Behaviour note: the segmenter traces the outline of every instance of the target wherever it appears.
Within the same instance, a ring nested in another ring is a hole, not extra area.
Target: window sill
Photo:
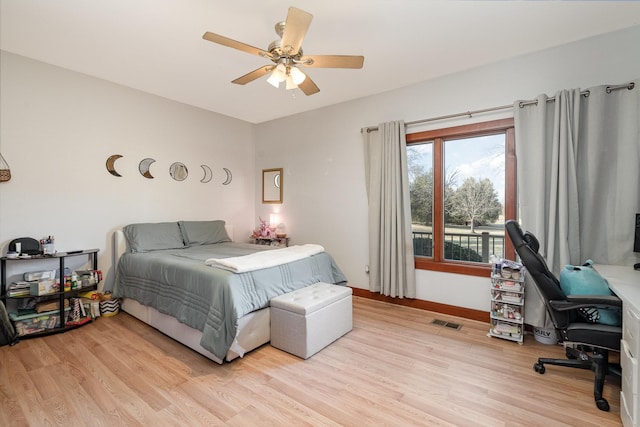
[[[453,261],[444,262],[440,261],[435,261],[429,258],[415,257],[415,269],[436,271],[459,274],[489,278],[491,274],[491,266],[484,264],[472,265],[474,264],[461,263]]]

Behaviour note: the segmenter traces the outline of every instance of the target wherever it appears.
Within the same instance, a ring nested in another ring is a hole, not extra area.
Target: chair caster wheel
[[[609,411],[610,407],[606,399],[602,398],[600,399],[596,399],[596,404],[599,410],[605,411]]]
[[[535,363],[533,367],[535,371],[539,373],[539,374],[543,374],[545,373],[545,369],[544,365],[538,362],[536,363]]]

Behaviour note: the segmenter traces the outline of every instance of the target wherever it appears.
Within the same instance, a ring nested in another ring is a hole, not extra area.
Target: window
[[[515,145],[513,118],[442,129],[407,134],[407,151],[411,206],[413,242],[416,268],[486,276],[490,268],[488,264],[490,255],[514,259],[515,254],[508,238],[505,238],[504,221],[516,218]]]

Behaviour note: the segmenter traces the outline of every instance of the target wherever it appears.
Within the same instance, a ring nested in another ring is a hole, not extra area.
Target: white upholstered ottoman
[[[319,351],[351,330],[353,326],[352,313],[352,288],[320,282],[310,286],[279,296],[271,300],[271,345],[302,358],[306,359]]]

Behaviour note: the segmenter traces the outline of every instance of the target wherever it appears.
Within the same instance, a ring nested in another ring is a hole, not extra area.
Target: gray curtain
[[[405,127],[403,120],[379,124],[377,133],[364,131],[365,168],[369,211],[368,215],[369,227],[369,289],[387,296],[405,298],[415,298],[415,270],[411,226],[411,218],[406,148]]]
[[[540,252],[545,258],[551,270],[557,275],[566,264],[578,265],[591,258],[595,263],[631,265],[639,258],[632,251],[636,212],[640,211],[640,80],[632,81],[633,89],[610,90],[608,86],[591,87],[582,93],[579,89],[563,90],[555,93],[555,102],[544,95],[539,96],[535,105],[521,105],[521,101],[514,102],[519,214],[522,228],[535,234],[540,242]],[[527,294],[525,319],[527,323],[540,327],[550,326],[538,296],[531,292]]]
[[[515,106],[515,118],[518,200],[521,224],[523,228],[532,232],[538,237],[541,247],[541,254],[546,258],[549,268],[557,274],[562,266],[570,263],[570,259],[579,260],[579,238],[578,234],[579,214],[577,196],[577,188],[576,159],[578,147],[580,103],[580,89],[559,91],[555,96],[555,102],[549,101],[547,95],[542,95],[537,98],[537,105]]]

